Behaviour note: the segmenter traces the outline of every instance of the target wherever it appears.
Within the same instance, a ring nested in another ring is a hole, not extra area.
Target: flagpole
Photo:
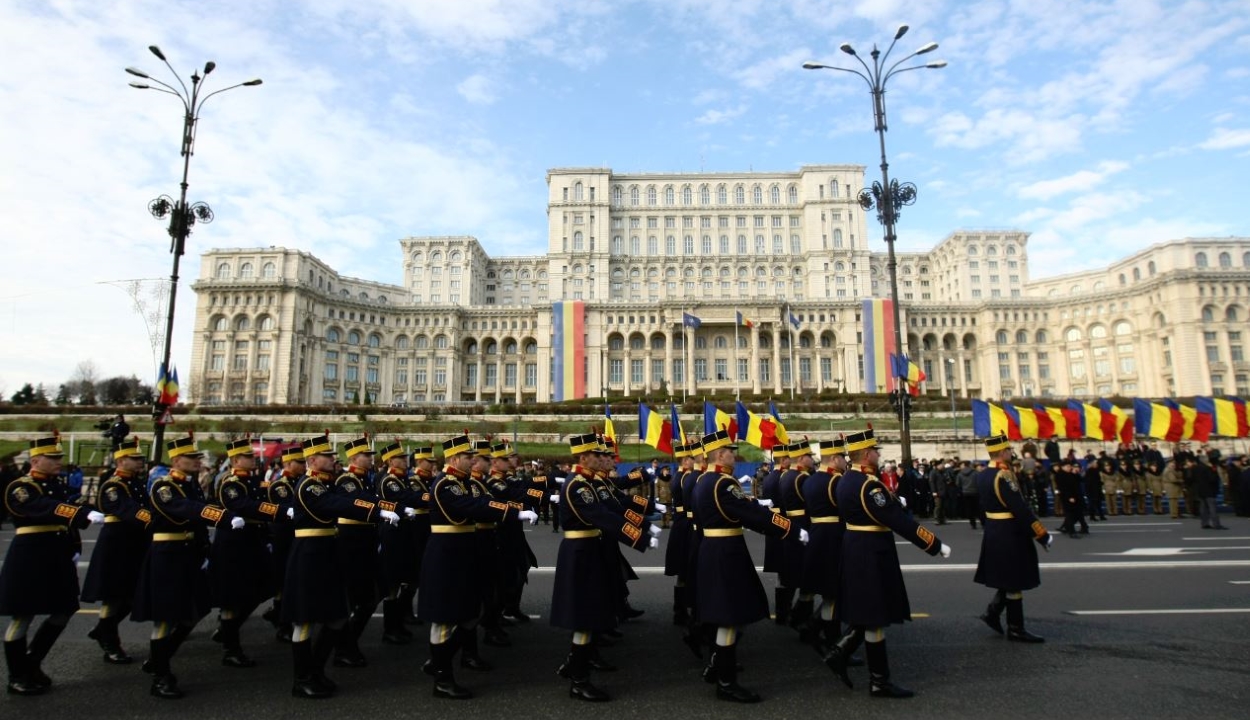
[[[733,357],[734,361],[733,374],[735,389],[735,399],[740,401],[740,390],[738,376],[738,354],[739,334],[738,330],[739,322],[738,318],[740,314],[736,311],[734,322],[734,348]]]
[[[680,325],[683,338],[683,356],[685,355],[686,345],[687,345],[686,324],[685,320],[686,314],[684,304],[682,307],[681,323]],[[688,401],[688,389],[687,378],[683,372],[683,404]],[[684,371],[687,373],[691,370],[687,366]]]
[[[795,386],[799,381],[797,368],[795,362],[795,339],[793,331],[793,325],[790,321],[790,307],[788,302],[786,305],[786,316],[783,320],[787,329],[789,340],[789,350],[792,374],[790,392],[792,402],[795,398]]]

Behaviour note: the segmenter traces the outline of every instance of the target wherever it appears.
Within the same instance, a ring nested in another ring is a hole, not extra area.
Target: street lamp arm
[[[929,63],[898,69],[892,68],[882,80],[883,88],[886,81],[890,78],[898,74],[909,71],[921,69],[935,69],[945,67],[945,61]]]
[[[223,88],[212,92],[199,99],[195,107],[195,114],[198,118],[201,110],[208,99],[214,96],[240,87],[261,85],[261,82],[258,78]]]
[[[157,55],[170,71],[182,88],[183,92],[187,98],[193,98],[193,94],[186,86],[176,71],[164,56],[163,54],[153,53]]]
[[[873,85],[869,77],[857,70],[849,68],[845,68],[827,64],[812,62],[810,61],[803,64],[803,69],[824,69],[835,70],[853,74],[860,77],[866,82],[872,91]]]
[[[158,92],[171,95],[177,97],[183,104],[185,109],[186,104],[185,99],[180,94],[173,90],[166,89],[155,87],[145,84],[132,82],[128,85],[137,89],[149,89]]]

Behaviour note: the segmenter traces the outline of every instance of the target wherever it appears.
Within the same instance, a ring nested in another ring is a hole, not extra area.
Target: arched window
[[[381,344],[381,339],[380,335],[376,334],[370,334],[368,338],[368,347],[373,348],[380,348]]]
[[[620,206],[623,202],[623,194],[622,189],[618,186],[614,186],[612,189],[612,204],[615,206]]]
[[[516,341],[512,340],[507,340],[504,344],[504,355],[512,355],[517,353],[517,345]]]
[[[1207,306],[1202,308],[1202,318],[1203,322],[1214,322],[1215,315],[1214,310],[1211,306]]]
[[[636,334],[631,336],[629,342],[631,350],[643,350],[644,348],[645,342],[642,336]]]
[[[584,250],[584,237],[582,231],[577,231],[574,233],[573,246],[573,250],[578,251]]]
[[[985,252],[986,256],[997,256],[998,252],[997,246],[991,245],[987,245]]]
[[[419,350],[424,350],[429,348],[429,337],[423,334],[417,336],[414,342],[415,348]]]
[[[340,333],[338,329],[334,328],[327,329],[326,338],[327,342],[334,343],[340,342]]]
[[[447,349],[448,345],[448,339],[446,335],[441,334],[435,337],[435,349]]]
[[[838,182],[836,178],[832,178],[829,183],[830,197],[835,198],[839,196],[839,186]]]
[[[709,205],[711,201],[710,190],[707,185],[703,185],[700,189],[700,203],[704,205]]]
[[[978,247],[975,245],[969,245],[966,253],[970,256],[978,256]]]
[[[226,331],[228,328],[228,320],[223,316],[217,316],[212,323],[212,329],[215,331]],[[337,341],[337,337],[336,339],[333,341]]]
[[[268,315],[262,315],[258,320],[258,329],[262,331],[273,331],[275,324],[273,317]]]
[[[674,190],[671,186],[664,189],[664,200],[665,204],[670,206],[675,204],[675,195]]]
[[[1016,331],[1015,340],[1016,344],[1020,345],[1024,345],[1028,343],[1028,336],[1027,332],[1023,330]]]
[[[249,262],[245,262],[241,264],[239,271],[239,277],[249,279],[253,277],[254,271],[253,264]]]
[[[351,345],[359,345],[361,342],[361,334],[357,331],[352,330],[348,334],[347,339],[347,343]]]
[[[706,337],[702,336],[697,336],[695,340],[695,349],[706,349],[707,345]]]
[[[636,186],[630,187],[630,206],[638,206],[640,201],[639,194],[639,190]]]
[[[1005,249],[1007,255],[1012,256],[1016,255],[1017,250],[1015,246],[1008,244]]]
[[[996,334],[996,343],[1000,345],[1006,345],[1008,342],[1008,333],[1004,330],[999,330]]]
[[[262,277],[267,278],[272,278],[276,276],[276,265],[271,262],[266,262],[262,268]]]
[[[691,189],[688,185],[682,188],[682,204],[687,206],[693,204],[693,194]]]
[[[1195,256],[1195,265],[1200,268],[1208,267],[1208,260],[1205,252],[1198,252]]]
[[[758,205],[763,203],[763,196],[762,189],[759,185],[755,185],[752,190],[752,200],[754,204]]]
[[[619,335],[614,335],[609,338],[609,351],[620,351],[624,349],[624,339]]]
[[[229,279],[231,275],[230,266],[228,263],[223,262],[218,264],[216,272],[216,279]]]
[[[524,354],[529,355],[536,355],[538,351],[538,347],[536,342],[531,340],[524,344]]]
[[[575,201],[582,201],[583,199],[584,188],[582,182],[579,181],[574,184],[574,193],[573,193]]]
[[[647,187],[647,206],[653,206],[657,204],[657,190],[653,187]]]
[[[1089,335],[1091,339],[1101,339],[1107,337],[1107,331],[1104,325],[1096,324],[1089,328]]]
[[[780,188],[774,184],[770,189],[770,202],[775,205],[779,205],[781,202]]]
[[[788,200],[789,204],[798,204],[798,190],[796,186],[791,185],[788,189]]]
[[[484,351],[486,355],[494,355],[498,354],[498,347],[497,343],[493,340],[486,340],[484,344]]]
[[[1239,319],[1239,314],[1237,306],[1231,306],[1226,309],[1225,318],[1226,322],[1237,322]]]
[[[1072,327],[1065,330],[1065,338],[1067,342],[1079,342],[1082,338],[1082,333],[1078,328]]]
[[[240,316],[235,319],[235,325],[234,329],[237,331],[248,331],[250,328],[250,320],[245,316]]]
[[[745,203],[745,188],[741,185],[737,185],[734,190],[734,197],[735,203],[740,205]]]
[[[1036,344],[1041,345],[1047,344],[1048,340],[1048,334],[1043,330],[1038,330],[1035,336],[1035,340]]]
[[[1156,266],[1154,261],[1149,261],[1147,267],[1148,274],[1153,277],[1157,273]],[[1250,253],[1247,253],[1247,260],[1246,264],[1250,267]]]
[[[611,246],[611,254],[616,255],[622,254],[623,250],[623,244],[621,236],[617,235],[612,237]]]
[[[841,229],[833,229],[833,248],[843,248],[843,234]]]
[[[409,349],[410,345],[410,341],[408,337],[404,335],[400,335],[396,340],[396,348],[400,350],[405,350]]]
[[[727,347],[728,341],[726,337],[722,335],[719,335],[714,338],[714,347],[717,349],[723,349]]]

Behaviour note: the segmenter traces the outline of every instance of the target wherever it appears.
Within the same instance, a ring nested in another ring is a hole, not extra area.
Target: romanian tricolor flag
[[[1068,409],[1075,411],[1079,418],[1081,433],[1080,437],[1102,440],[1108,440],[1113,439],[1114,427],[1111,434],[1104,436],[1103,429],[1103,413],[1097,406],[1091,405],[1075,400],[1068,400]]]
[[[771,416],[760,416],[750,412],[739,400],[736,404],[736,411],[738,426],[745,429],[742,438],[745,442],[765,450],[769,450],[778,444],[777,425]]]
[[[1043,439],[1050,437],[1041,435],[1037,416],[1031,408],[1024,408],[1004,403],[1003,410],[1013,420],[1020,437],[1009,437],[1009,439],[1017,439],[1036,438]]]
[[[769,414],[771,415],[776,427],[776,437],[778,442],[784,444],[789,444],[790,440],[788,434],[780,417],[774,401],[769,400]]]
[[[560,301],[552,304],[553,349],[553,395],[555,402],[585,398],[585,305],[583,301]]]
[[[753,328],[755,324],[753,321],[743,316],[742,312],[736,312],[736,321],[737,325],[742,327]]]
[[[710,401],[705,401],[704,410],[704,435],[708,435],[723,429],[728,431],[731,440],[735,440],[739,437],[738,433],[740,426],[735,416],[729,414],[718,409]]]
[[[1165,399],[1164,404],[1169,408],[1179,413],[1182,417],[1183,427],[1181,439],[1191,439],[1201,442],[1207,442],[1211,433],[1213,420],[1212,416],[1205,413],[1199,413],[1196,409],[1181,405],[1172,399]]]
[[[672,430],[670,422],[645,404],[639,404],[639,431],[640,439],[645,443],[661,452],[671,454],[673,450],[672,443]]]
[[[1112,419],[1110,426],[1112,439],[1124,444],[1128,444],[1132,442],[1134,434],[1134,425],[1133,420],[1127,412],[1105,399],[1100,399],[1099,408],[1103,412],[1104,424],[1109,415]]]
[[[677,410],[674,403],[670,405],[670,420],[672,428],[672,436],[674,444],[686,445],[689,441],[680,422]]]
[[[1223,398],[1199,397],[1195,400],[1195,408],[1198,413],[1210,415],[1212,419],[1212,430],[1214,434],[1226,437],[1247,437],[1250,433],[1250,425],[1248,427],[1246,402],[1239,398],[1231,397]]]
[[[879,299],[865,299],[862,305],[862,331],[863,345],[864,391],[870,393],[883,391],[888,393],[894,390],[894,379],[890,370],[890,356],[897,351],[894,340],[893,304],[891,300]]]
[[[919,396],[920,391],[919,384],[928,378],[917,364],[909,360],[906,355],[895,354],[891,355],[894,377],[903,379],[907,391],[913,396]]]
[[[1020,428],[1016,421],[1002,408],[978,399],[971,399],[974,437],[988,437],[996,435],[1005,435],[1010,439],[1021,439]]]
[[[604,436],[616,442],[617,438],[609,405],[605,401],[604,410],[605,417],[604,428]]]
[[[179,385],[176,367],[173,368],[171,373],[166,374],[166,366],[162,364],[155,388],[157,395],[157,404],[168,406],[173,406],[177,403],[179,395]]]
[[[1148,400],[1137,398],[1133,402],[1135,424],[1139,432],[1152,438],[1161,439],[1167,442],[1177,442],[1184,437],[1184,419],[1179,410],[1175,410],[1164,404],[1154,403]]]

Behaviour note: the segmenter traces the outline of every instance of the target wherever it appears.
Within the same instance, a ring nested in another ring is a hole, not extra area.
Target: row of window
[[[696,251],[695,236],[685,235],[682,239],[681,254],[689,256],[709,256],[718,251],[721,256],[730,255],[732,247],[738,255],[748,255],[751,249],[746,235],[738,235],[733,246],[728,235],[721,235],[714,247],[712,236],[702,235]],[[788,248],[781,234],[773,235],[770,249],[765,235],[757,234],[754,238],[753,250],[755,255],[777,255],[786,254],[799,255],[803,253],[801,235],[791,234]],[[643,256],[642,239],[638,236],[629,236],[628,247],[621,235],[613,235],[609,254],[619,256],[625,255]],[[651,235],[646,238],[645,256],[661,256],[658,236]],[[664,240],[664,256],[678,256],[677,236],[667,235]],[[585,250],[580,232],[574,233],[573,252]],[[835,247],[842,247],[842,230],[834,230]]]
[[[681,205],[690,206],[694,204],[696,196],[700,205],[711,205],[714,193],[717,205],[729,205],[731,194],[735,205],[743,205],[747,203],[748,189],[744,184],[736,184],[732,188],[722,183],[714,188],[705,184],[696,189],[686,184],[679,190],[670,185],[659,189],[652,184],[642,188],[634,184],[628,187],[612,186],[611,201],[614,206],[638,206],[643,204],[644,196],[646,206],[657,206],[662,198],[664,205],[675,206],[680,195]],[[772,184],[766,191],[762,185],[756,184],[749,189],[751,202],[756,205],[764,204],[766,192],[769,204],[778,205],[782,203],[783,191],[779,184]],[[790,184],[784,192],[787,203],[794,205],[799,203],[798,185]],[[572,190],[572,202],[583,201],[582,183],[574,183]],[[839,196],[839,184],[835,178],[828,183],[831,197]],[[564,201],[570,200],[569,189],[564,188]],[[589,190],[593,200],[594,188],[590,186]],[[822,198],[825,191],[822,186]]]
[[[257,331],[272,331],[276,329],[276,324],[273,317],[267,314],[257,317],[254,321],[246,315],[239,315],[234,318],[233,325],[233,330],[241,332],[250,331],[254,324]],[[214,331],[222,332],[232,329],[231,322],[224,316],[218,315],[212,317],[209,322],[209,327]]]

